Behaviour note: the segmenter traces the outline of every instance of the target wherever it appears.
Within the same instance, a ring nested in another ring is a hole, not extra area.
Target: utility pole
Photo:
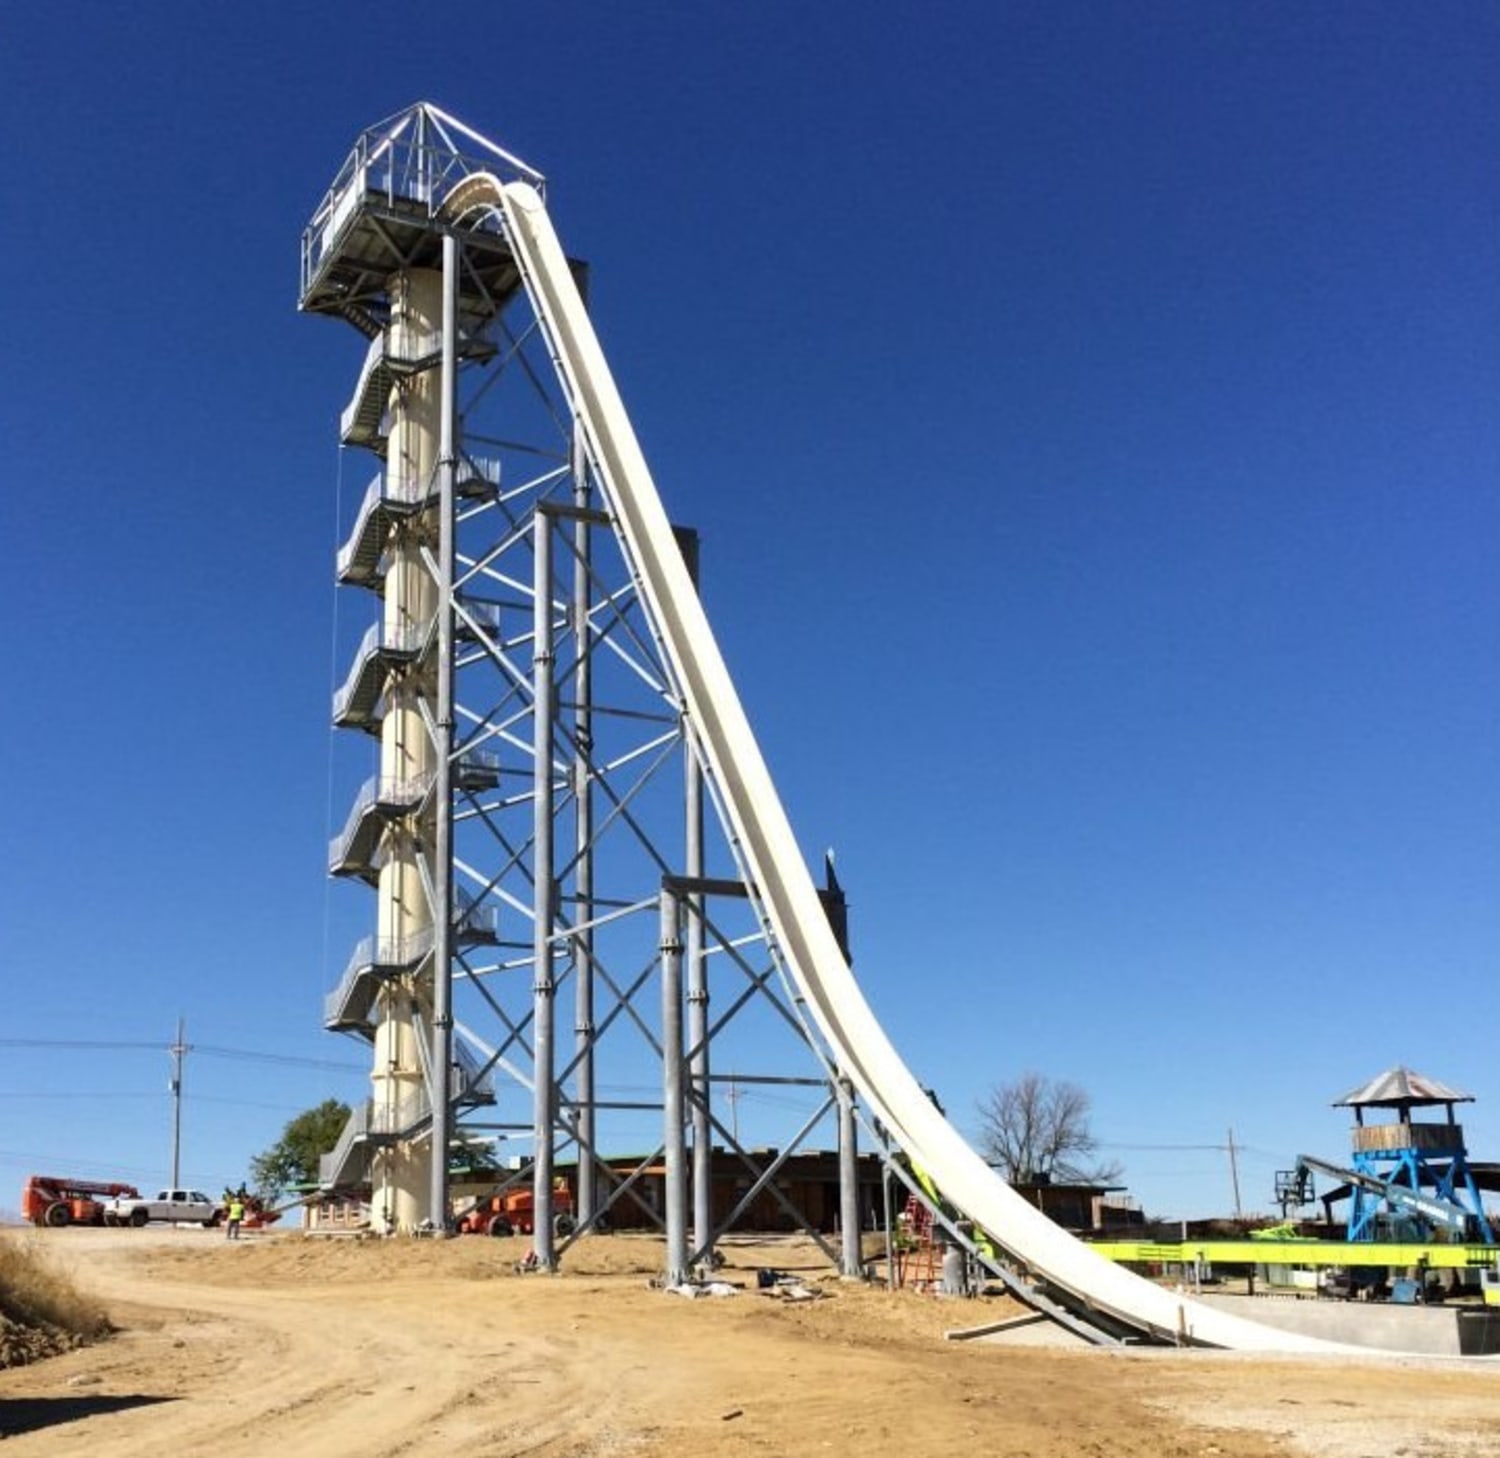
[[[731,1114],[732,1136],[737,1146],[739,1144],[738,1103],[742,1095],[734,1074],[730,1074],[728,1091],[725,1097],[730,1106]]]
[[[176,1040],[169,1050],[172,1057],[172,1073],[169,1087],[173,1100],[173,1128],[170,1187],[180,1188],[181,1103],[184,1056],[189,1049],[185,1043],[185,1020],[178,1017]]]
[[[1240,1189],[1237,1165],[1237,1154],[1234,1133],[1232,1127],[1228,1130],[1228,1142],[1227,1147],[1229,1158],[1233,1190],[1235,1216],[1238,1221],[1243,1218],[1242,1213]]]

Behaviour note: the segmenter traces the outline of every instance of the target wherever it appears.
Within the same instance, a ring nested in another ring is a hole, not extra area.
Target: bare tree
[[[1067,1081],[1055,1081],[1029,1071],[1010,1083],[996,1085],[978,1105],[980,1120],[979,1145],[986,1158],[1010,1183],[1031,1183],[1040,1178],[1111,1184],[1122,1173],[1119,1163],[1094,1160],[1099,1145],[1089,1126],[1090,1096],[1079,1086]]]

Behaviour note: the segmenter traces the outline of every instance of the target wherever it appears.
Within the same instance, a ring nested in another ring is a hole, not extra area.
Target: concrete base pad
[[[1206,1293],[1198,1299],[1269,1327],[1382,1351],[1424,1355],[1475,1356],[1500,1353],[1500,1310],[1477,1307],[1410,1306],[1352,1301],[1235,1296]]]

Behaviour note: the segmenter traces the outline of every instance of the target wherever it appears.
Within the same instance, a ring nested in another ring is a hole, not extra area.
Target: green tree
[[[995,1086],[979,1106],[979,1145],[987,1160],[1011,1183],[1029,1184],[1039,1178],[1107,1184],[1121,1177],[1120,1164],[1094,1159],[1099,1145],[1089,1126],[1090,1097],[1080,1086],[1067,1081],[1054,1081],[1030,1071],[1013,1082]]]
[[[250,1179],[256,1191],[274,1202],[291,1186],[315,1182],[319,1173],[319,1157],[334,1148],[350,1116],[349,1106],[332,1098],[296,1116],[286,1124],[279,1140],[268,1149],[252,1157],[250,1164]]]

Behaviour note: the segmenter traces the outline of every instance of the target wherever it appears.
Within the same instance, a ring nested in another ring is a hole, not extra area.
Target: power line
[[[71,1091],[46,1091],[26,1090],[22,1091],[0,1091],[0,1099],[73,1100],[114,1101],[124,1099],[160,1099],[160,1092],[120,1091],[111,1090],[101,1092]]]
[[[99,1040],[8,1039],[0,1039],[0,1047],[36,1048],[97,1049],[119,1050],[126,1049],[146,1049],[159,1051],[169,1046],[160,1042]]]
[[[200,1044],[193,1044],[192,1051],[206,1056],[245,1061],[251,1061],[332,1071],[364,1073],[368,1071],[366,1066],[329,1060],[292,1055],[269,1053]]]
[[[193,1102],[249,1108],[282,1113],[300,1113],[298,1106],[293,1105],[196,1094]]]
[[[1228,1146],[1221,1144],[1155,1143],[1141,1144],[1115,1143],[1100,1141],[1097,1146],[1101,1149],[1119,1150],[1129,1152],[1159,1152],[1163,1151],[1178,1152],[1224,1152]],[[1243,1149],[1243,1145],[1236,1145],[1236,1148]]]
[[[364,1066],[332,1060],[235,1048],[216,1045],[186,1044],[188,1051],[214,1057],[340,1072],[365,1072]],[[0,1047],[47,1049],[136,1050],[171,1051],[172,1045],[167,1043],[132,1040],[11,1039],[0,1039]]]
[[[1227,1152],[1230,1146],[1225,1143],[1210,1144],[1172,1143],[1155,1143],[1137,1144],[1099,1141],[1097,1147],[1102,1150],[1110,1150],[1126,1152]],[[1233,1147],[1239,1154],[1251,1154],[1269,1160],[1280,1160],[1288,1157],[1283,1154],[1260,1147],[1247,1145],[1236,1140]]]
[[[160,1091],[47,1091],[26,1090],[22,1091],[0,1091],[0,1100],[91,1100],[97,1102],[113,1102],[126,1099],[143,1100],[158,1100],[163,1097]],[[192,1102],[259,1109],[277,1112],[299,1112],[295,1105],[198,1094],[194,1094]]]

